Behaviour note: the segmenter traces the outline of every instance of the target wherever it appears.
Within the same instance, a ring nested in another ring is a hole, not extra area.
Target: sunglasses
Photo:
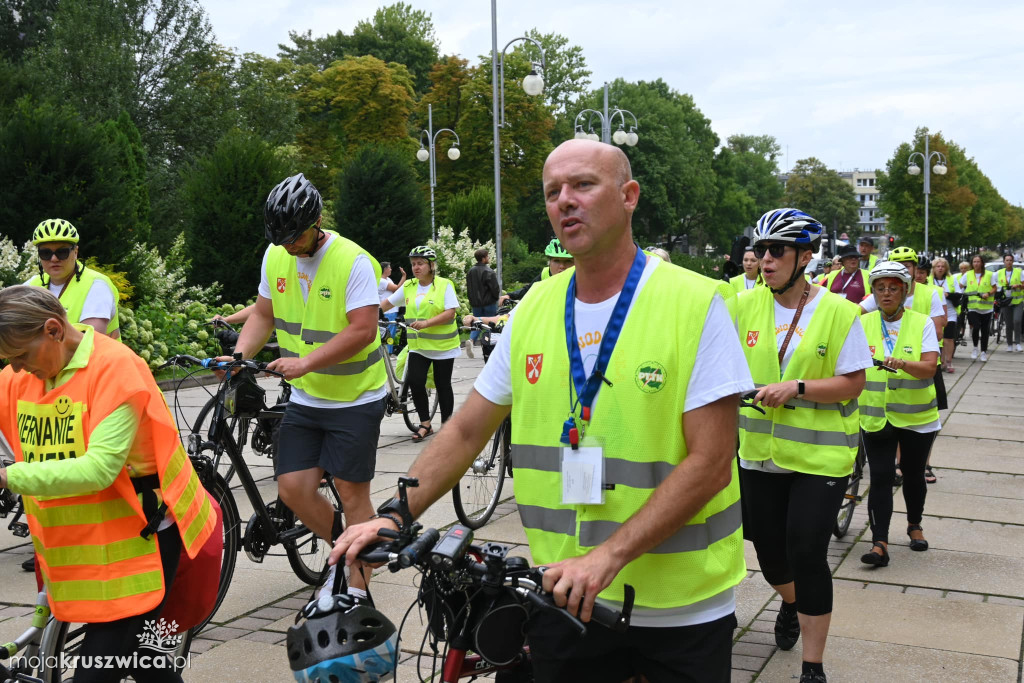
[[[50,261],[55,254],[60,261],[68,259],[73,248],[69,247],[63,247],[55,250],[47,248],[40,248],[37,250],[39,258],[43,261]]]
[[[888,287],[879,285],[874,287],[873,291],[879,294],[897,294],[902,292],[903,288],[900,286],[888,286]]]
[[[753,248],[754,255],[759,259],[763,259],[766,253],[770,253],[772,257],[777,259],[782,257],[785,252],[787,245],[781,244],[772,244],[768,245],[755,245]]]

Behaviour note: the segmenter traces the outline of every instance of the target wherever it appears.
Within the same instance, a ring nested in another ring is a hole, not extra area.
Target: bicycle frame
[[[450,647],[444,661],[442,672],[442,683],[455,683],[461,679],[487,675],[498,671],[519,669],[524,663],[529,661],[529,646],[524,646],[522,655],[513,662],[503,665],[496,665],[488,663],[482,656],[476,654],[468,655],[466,649],[458,649]]]

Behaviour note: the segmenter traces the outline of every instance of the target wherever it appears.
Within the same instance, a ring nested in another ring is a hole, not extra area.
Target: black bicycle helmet
[[[268,197],[264,209],[266,239],[274,244],[279,245],[291,242],[315,224],[321,215],[323,205],[321,195],[312,183],[300,173],[285,179],[272,189]]]
[[[397,662],[397,629],[387,617],[374,608],[360,603],[352,595],[338,594],[321,597],[308,603],[297,615],[296,620],[306,618],[304,622],[288,629],[286,640],[286,649],[295,680],[301,683],[329,683],[335,681],[374,683],[392,678]]]

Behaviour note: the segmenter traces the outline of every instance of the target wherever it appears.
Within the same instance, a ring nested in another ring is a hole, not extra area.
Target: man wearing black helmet
[[[292,386],[291,400],[280,427],[277,467],[279,495],[300,520],[324,539],[332,540],[341,534],[341,522],[329,501],[316,493],[325,471],[334,475],[348,524],[367,521],[374,515],[369,496],[381,421],[384,415],[385,373],[377,325],[379,302],[377,289],[381,274],[380,266],[363,248],[336,233],[320,230],[322,203],[318,190],[301,174],[283,180],[270,193],[264,209],[266,237],[271,243],[264,256],[257,302],[237,341],[236,351],[248,359],[259,352],[275,328],[282,355],[268,367],[282,374]],[[350,591],[361,598],[366,584],[358,571],[352,573]]]

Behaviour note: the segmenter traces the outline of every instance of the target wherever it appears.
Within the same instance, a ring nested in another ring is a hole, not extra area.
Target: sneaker
[[[318,599],[322,597],[332,595],[332,591],[336,576],[337,565],[330,565],[326,578],[316,593],[316,598]]]
[[[798,619],[796,604],[789,604],[782,601],[777,617],[774,630],[776,643],[779,648],[785,651],[792,649],[798,641],[800,633],[800,625]]]
[[[467,340],[464,345],[467,357],[470,358],[474,358],[473,343],[471,340]]]
[[[988,359],[987,353],[986,352],[982,352],[980,356],[980,360],[985,363]]]
[[[1016,352],[1020,353],[1024,351],[1024,347],[1021,343],[1017,343],[1019,344],[1016,344]]]
[[[35,556],[34,554],[31,556],[21,564],[23,570],[27,572],[35,572]]]
[[[824,673],[818,673],[806,672],[801,675],[800,679],[800,683],[827,683],[827,679]]]
[[[978,347],[974,347],[971,354],[971,359],[975,361],[978,357],[979,353]]]

